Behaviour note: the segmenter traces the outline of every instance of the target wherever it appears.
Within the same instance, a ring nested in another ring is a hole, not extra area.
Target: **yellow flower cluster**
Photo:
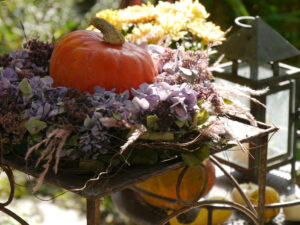
[[[217,26],[214,23],[206,21],[209,15],[206,11],[205,7],[196,0],[181,0],[174,3],[164,2],[160,1],[158,5],[154,6],[150,3],[139,6],[133,6],[123,9],[115,10],[109,9],[98,12],[95,16],[103,18],[112,23],[117,29],[127,31],[134,24],[132,31],[126,35],[126,40],[133,42],[140,43],[144,42],[157,44],[162,39],[168,36],[175,41],[181,40],[189,33],[201,39],[201,42],[207,44],[211,42],[220,42],[223,38],[224,32]],[[88,29],[94,29],[92,26]]]
[[[117,29],[123,29],[125,30],[131,24],[140,24],[145,23],[149,21],[155,20],[158,16],[156,12],[155,7],[149,3],[147,5],[143,4],[142,6],[137,5],[135,6],[131,6],[124,9],[117,10],[109,9],[101,11],[96,14],[96,17],[99,17],[104,19],[108,21],[114,25]]]

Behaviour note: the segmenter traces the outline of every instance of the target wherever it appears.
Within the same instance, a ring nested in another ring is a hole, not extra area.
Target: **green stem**
[[[144,140],[161,141],[174,141],[174,134],[171,132],[147,132],[143,134],[139,137],[139,139]]]
[[[116,29],[112,24],[105,20],[106,19],[100,18],[95,17],[91,19],[90,24],[92,25],[102,32],[104,41],[107,43],[115,45],[122,45],[125,41],[124,37],[119,30]]]

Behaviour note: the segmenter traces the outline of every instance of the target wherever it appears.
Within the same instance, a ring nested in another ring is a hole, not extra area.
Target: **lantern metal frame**
[[[268,56],[266,53],[271,50],[267,47],[262,50],[251,50],[252,58],[248,56],[240,49],[230,52],[230,48],[238,48],[239,45],[235,46],[236,43],[232,42],[219,51],[224,54],[229,53],[229,61],[221,64],[212,71],[215,77],[240,85],[249,87],[255,90],[269,88],[268,92],[260,96],[252,96],[267,106],[267,97],[285,90],[289,91],[288,121],[287,150],[283,153],[274,157],[268,158],[267,163],[267,171],[274,169],[290,163],[291,165],[292,181],[295,177],[296,148],[297,136],[297,130],[296,128],[299,117],[300,99],[300,68],[294,67],[278,61],[265,61],[270,59],[274,56]],[[241,40],[249,40],[253,45],[253,38],[257,42],[259,38],[255,36],[259,31],[257,27],[262,26],[270,28],[258,17],[245,17],[236,19],[236,23],[242,27],[240,33],[235,34],[234,41]],[[250,152],[255,158],[248,157],[248,169],[217,156],[219,161],[232,167],[246,174],[250,180],[257,180],[258,175],[259,161],[257,150],[252,150],[250,143]],[[264,123],[266,122],[266,108],[262,107],[256,103],[250,102],[250,111],[255,119]],[[300,52],[287,42],[284,42],[282,48],[286,47],[290,52],[283,54],[286,57],[295,56]],[[265,77],[259,80],[259,69],[262,66],[268,66],[268,73],[272,72],[271,76]],[[248,65],[250,71],[247,77],[238,73],[240,67]],[[272,35],[278,35],[274,40],[280,44],[283,38],[271,30]],[[241,19],[255,20],[249,25],[241,24]],[[241,33],[246,30],[249,30],[252,26],[256,26],[255,35],[248,32]],[[276,55],[274,59],[280,60],[280,56]],[[261,43],[256,43],[256,47],[261,46]],[[236,56],[240,54],[242,59]],[[279,105],[278,110],[281,110]]]

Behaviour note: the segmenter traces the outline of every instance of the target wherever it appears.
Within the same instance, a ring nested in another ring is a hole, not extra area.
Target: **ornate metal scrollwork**
[[[180,189],[182,182],[182,180],[187,171],[189,167],[189,166],[186,165],[182,170],[179,175],[177,180],[176,189],[176,199],[171,198],[159,195],[156,194],[142,189],[135,186],[131,186],[130,189],[131,189],[139,193],[140,193],[159,199],[167,202],[180,204],[184,206],[189,205],[191,205],[197,202],[204,194],[204,192],[208,184],[208,174],[204,166],[202,165],[198,165],[202,168],[204,176],[204,184],[202,190],[199,194],[194,200],[190,201],[186,201],[182,199],[180,193]]]
[[[29,225],[28,223],[19,216],[10,210],[6,208],[12,201],[14,197],[15,186],[13,185],[15,184],[14,180],[14,176],[12,171],[9,166],[8,166],[1,164],[0,165],[0,166],[6,175],[9,181],[10,187],[10,193],[8,198],[6,202],[2,203],[0,203],[0,211],[8,215],[17,221],[22,225]]]
[[[185,201],[181,199],[180,192],[180,188],[183,178],[189,167],[185,166],[182,170],[178,178],[177,182],[176,191],[177,199],[172,199],[152,193],[141,189],[136,187],[130,187],[135,191],[169,202],[176,203],[183,205],[183,207],[175,211],[160,221],[158,224],[163,225],[165,224],[173,218],[194,208],[200,207],[204,207],[208,208],[209,213],[208,220],[208,224],[212,224],[212,213],[213,209],[234,209],[243,213],[252,220],[253,224],[259,225],[259,221],[257,217],[257,213],[253,206],[243,192],[239,186],[237,182],[222,166],[213,156],[210,156],[210,160],[225,174],[235,187],[237,187],[241,195],[246,202],[247,206],[243,206],[233,202],[222,200],[204,200],[198,201],[203,195],[207,185],[208,181],[208,175],[203,165],[202,167],[204,174],[204,186],[203,190],[200,194],[195,200],[191,201]]]

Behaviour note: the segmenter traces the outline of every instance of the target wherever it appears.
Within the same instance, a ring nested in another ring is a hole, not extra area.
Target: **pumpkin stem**
[[[112,24],[105,20],[106,19],[100,18],[95,17],[91,19],[90,24],[92,25],[102,32],[104,41],[107,43],[115,45],[122,45],[125,41],[124,37],[119,30],[116,29]]]

